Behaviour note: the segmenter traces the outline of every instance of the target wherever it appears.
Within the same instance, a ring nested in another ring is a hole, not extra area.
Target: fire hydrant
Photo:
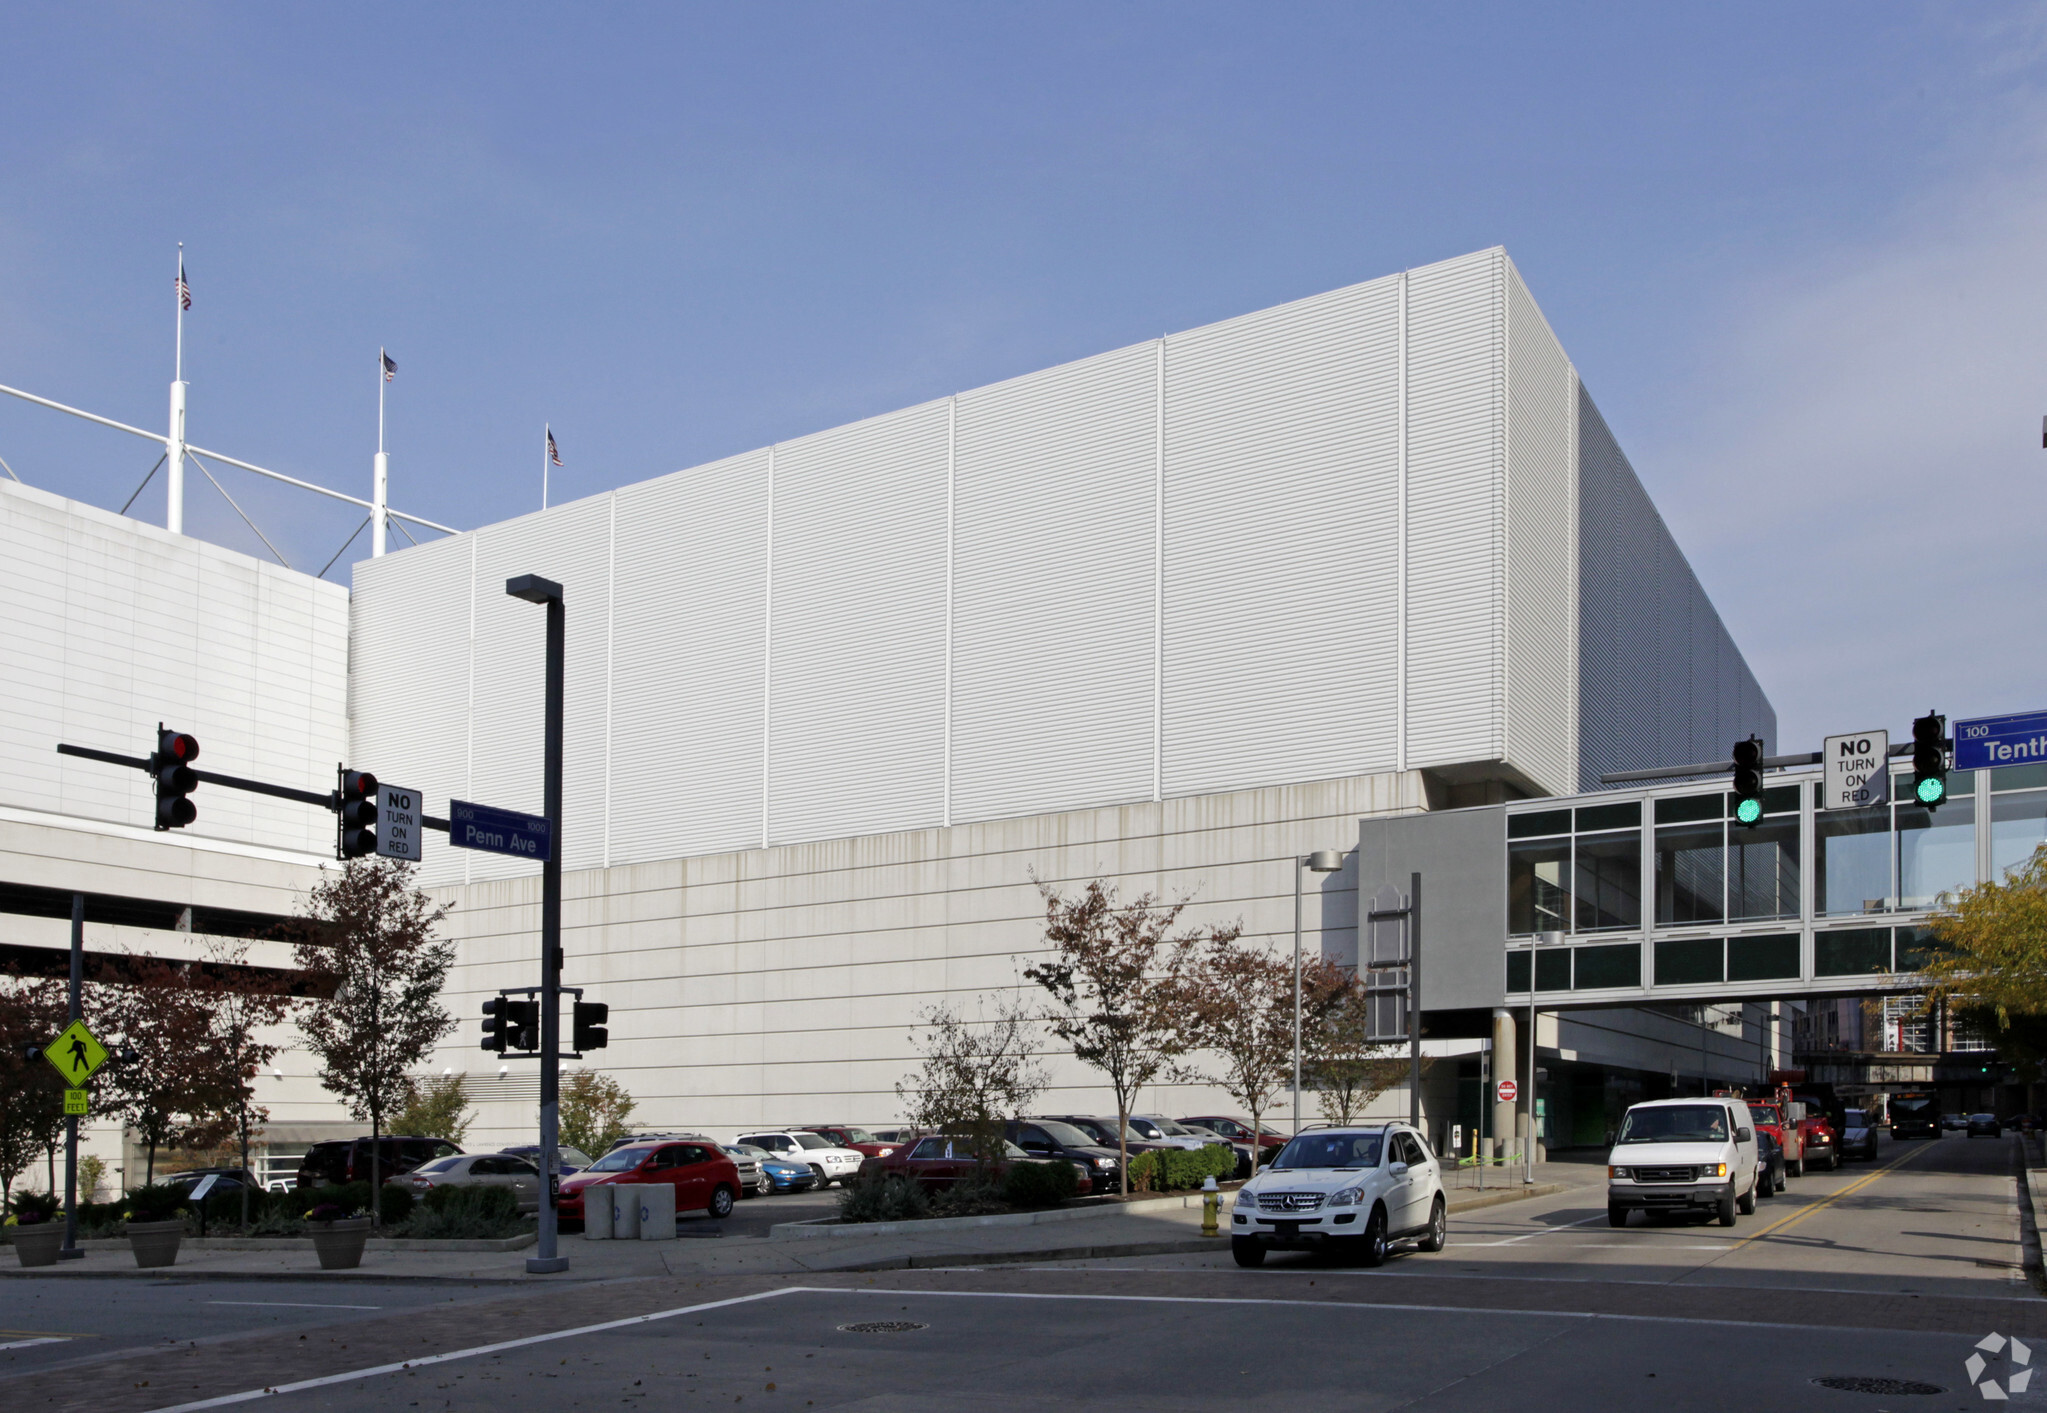
[[[1220,1194],[1215,1177],[1211,1175],[1206,1178],[1203,1187],[1203,1212],[1201,1234],[1205,1237],[1214,1237],[1220,1235],[1218,1226],[1220,1203]]]

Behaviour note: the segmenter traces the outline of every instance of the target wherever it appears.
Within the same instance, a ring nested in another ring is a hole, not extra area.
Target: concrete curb
[[[433,1253],[497,1253],[521,1250],[537,1243],[537,1232],[528,1232],[514,1237],[499,1239],[413,1239],[373,1237],[366,1240],[365,1251]],[[180,1243],[180,1250],[202,1253],[224,1251],[257,1251],[283,1253],[312,1253],[315,1249],[312,1238],[215,1237],[199,1238],[187,1236]],[[125,1237],[82,1239],[77,1245],[81,1251],[125,1251],[131,1248]]]
[[[1064,1207],[1031,1212],[893,1222],[841,1224],[822,1220],[771,1226],[768,1240],[777,1241],[895,1236],[1001,1227],[1023,1227],[1073,1220],[1164,1211],[1199,1210],[1202,1194],[1198,1190],[1187,1193],[1082,1207]]]
[[[2021,1136],[2014,1135],[2012,1145],[2012,1163],[2015,1181],[2020,1231],[2021,1265],[2030,1285],[2037,1294],[2047,1295],[2047,1269],[2043,1269],[2038,1200],[2032,1185],[2025,1142]]]

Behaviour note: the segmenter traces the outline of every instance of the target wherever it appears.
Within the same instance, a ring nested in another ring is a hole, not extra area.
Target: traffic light
[[[573,1004],[572,1019],[572,1049],[577,1052],[586,1052],[608,1047],[608,1003],[578,1001]]]
[[[155,829],[159,831],[185,827],[196,820],[196,807],[187,796],[200,783],[190,763],[198,758],[201,747],[194,736],[165,729],[159,725],[157,749],[149,759],[149,768],[154,780],[156,799]]]
[[[506,1009],[509,1004],[505,997],[497,997],[482,1002],[483,1023],[481,1049],[501,1053],[506,1049],[507,1035]]]
[[[345,860],[373,854],[377,846],[375,827],[378,817],[378,782],[372,773],[342,769],[340,773],[338,857]]]
[[[1734,819],[1743,826],[1755,827],[1763,814],[1763,743],[1759,737],[1752,735],[1746,739],[1735,743],[1732,750],[1734,809]]]
[[[508,1000],[504,1002],[506,1021],[506,1037],[509,1048],[525,1051],[536,1051],[540,1045],[539,1023],[540,1007],[536,1000]]]
[[[1944,715],[1931,712],[1913,722],[1913,790],[1915,799],[1931,811],[1946,799],[1947,750],[1946,724]]]

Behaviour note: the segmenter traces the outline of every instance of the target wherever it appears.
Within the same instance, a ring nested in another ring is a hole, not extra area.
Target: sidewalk
[[[561,1237],[560,1250],[571,1262],[568,1274],[533,1276],[523,1269],[532,1248],[509,1252],[367,1250],[360,1268],[322,1272],[312,1252],[229,1249],[187,1241],[173,1268],[139,1271],[125,1247],[90,1249],[82,1259],[24,1271],[0,1253],[0,1278],[278,1280],[346,1282],[420,1281],[517,1285],[669,1277],[847,1272],[1153,1255],[1218,1249],[1223,1239],[1200,1236],[1201,1196],[1195,1192],[1177,1207],[1154,1201],[1140,1211],[1098,1210],[1078,1219],[1020,1225],[890,1225],[882,1232],[821,1238],[710,1237],[708,1221],[683,1221],[685,1236],[673,1241],[585,1241],[579,1233]],[[1451,1190],[1452,1214],[1566,1190],[1587,1180],[1585,1165],[1566,1165],[1530,1189],[1518,1180],[1497,1190]]]

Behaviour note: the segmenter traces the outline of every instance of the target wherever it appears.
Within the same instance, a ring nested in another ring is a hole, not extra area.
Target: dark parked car
[[[1983,1112],[1971,1114],[1967,1117],[1966,1130],[1967,1135],[1970,1139],[1977,1136],[2002,1137],[2003,1125],[1994,1113]]]
[[[319,1142],[309,1150],[296,1173],[296,1187],[303,1189],[371,1180],[371,1138]],[[400,1176],[438,1158],[462,1154],[463,1150],[450,1140],[412,1136],[385,1136],[379,1140],[378,1180]]]
[[[1099,1144],[1089,1135],[1071,1124],[1052,1119],[1029,1119],[1009,1122],[1005,1127],[1005,1138],[1032,1157],[1060,1157],[1069,1159],[1089,1172],[1096,1191],[1111,1191],[1119,1186],[1117,1150]]]
[[[982,1161],[974,1154],[972,1139],[935,1134],[926,1136],[883,1156],[864,1160],[859,1177],[913,1181],[930,1192],[948,1188],[980,1171]],[[1069,1162],[1078,1179],[1078,1195],[1088,1195],[1094,1189],[1089,1169],[1077,1162],[1061,1158],[1035,1159],[1013,1143],[1003,1142],[1003,1157],[995,1162],[992,1176],[998,1180],[1016,1163],[1039,1161]]]
[[[1237,1118],[1217,1115],[1182,1118],[1178,1122],[1208,1129],[1235,1143],[1250,1143],[1253,1131],[1247,1122]],[[1287,1142],[1286,1136],[1262,1129],[1262,1125],[1258,1144],[1261,1154],[1261,1162],[1266,1160]]]
[[[1758,1150],[1758,1173],[1756,1194],[1759,1198],[1770,1197],[1782,1192],[1786,1185],[1786,1168],[1782,1147],[1772,1131],[1758,1127],[1756,1131]]]
[[[217,1179],[210,1193],[231,1191],[245,1185],[253,1191],[262,1191],[262,1184],[250,1171],[238,1167],[208,1167],[181,1171],[157,1178],[160,1185],[188,1191],[209,1175]]]
[[[1032,1122],[1043,1122],[1047,1118],[1070,1125],[1089,1137],[1094,1143],[1110,1151],[1117,1151],[1118,1145],[1115,1119],[1088,1116],[1060,1115],[1056,1116],[1034,1116]],[[1126,1128],[1125,1135],[1128,1153],[1134,1158],[1142,1153],[1174,1146],[1145,1140],[1133,1129]]]

